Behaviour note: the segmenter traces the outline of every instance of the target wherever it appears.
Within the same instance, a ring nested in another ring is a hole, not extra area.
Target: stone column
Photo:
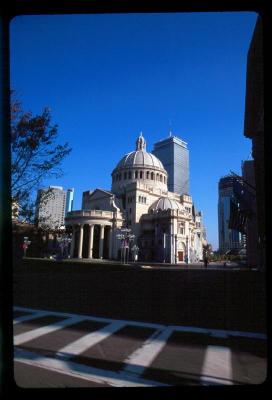
[[[73,232],[72,233],[72,239],[70,251],[70,258],[73,258],[74,256],[75,243],[76,229],[75,225],[73,225],[72,228]]]
[[[112,246],[113,248],[112,243],[112,228],[110,225],[109,234],[108,245],[109,251],[109,255],[108,256],[110,260],[112,257]]]
[[[79,239],[78,250],[78,258],[82,258],[82,253],[83,237],[83,229],[84,225],[80,225]]]
[[[99,248],[99,259],[102,259],[103,258],[103,254],[104,240],[104,225],[101,225],[100,227],[100,231]]]
[[[93,239],[94,225],[89,225],[89,234],[88,251],[88,258],[92,258],[93,256]]]

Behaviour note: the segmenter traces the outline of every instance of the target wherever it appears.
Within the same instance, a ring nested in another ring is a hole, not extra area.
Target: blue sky
[[[154,142],[168,137],[170,124],[174,134],[187,142],[190,153],[190,192],[197,208],[203,211],[208,240],[216,250],[218,246],[217,210],[218,192],[218,179],[232,170],[240,174],[242,160],[251,159],[251,141],[243,136],[246,72],[246,59],[257,16],[253,12],[217,13],[183,13],[25,16],[16,17],[10,25],[11,45],[11,87],[19,94],[24,110],[39,114],[46,105],[51,108],[52,122],[59,125],[59,142],[68,141],[73,150],[63,163],[64,177],[44,182],[44,186],[51,184],[75,189],[74,209],[81,209],[82,191],[97,188],[111,189],[111,172],[122,156],[135,148],[135,141],[141,130],[147,142],[147,150],[151,152]]]

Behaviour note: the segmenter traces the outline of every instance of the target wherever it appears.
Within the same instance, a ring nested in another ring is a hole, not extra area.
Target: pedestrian
[[[204,257],[204,264],[205,268],[207,268],[208,262],[208,258],[206,257]]]

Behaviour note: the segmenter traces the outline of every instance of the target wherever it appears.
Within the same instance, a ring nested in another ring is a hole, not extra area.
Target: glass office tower
[[[183,194],[189,194],[189,151],[187,147],[187,143],[175,136],[170,136],[169,138],[160,141],[154,144],[153,154],[160,159],[162,163],[168,174],[168,191]]]
[[[72,211],[73,207],[74,191],[73,187],[72,189],[67,189],[66,202],[66,207],[65,214],[68,214],[66,213]]]
[[[230,211],[231,201],[237,204],[237,200],[234,194],[234,190],[233,186],[236,178],[233,176],[225,176],[220,179],[218,187],[219,187],[218,213],[218,220],[219,242],[219,250],[222,254],[229,250],[238,249],[241,247],[241,235],[238,231],[233,229],[229,229]]]

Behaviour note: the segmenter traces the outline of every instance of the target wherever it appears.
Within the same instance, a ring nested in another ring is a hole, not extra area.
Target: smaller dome
[[[183,210],[183,206],[178,202],[175,200],[170,199],[167,197],[161,197],[157,200],[150,206],[149,211],[155,212],[160,210],[162,211],[170,209],[171,210],[178,210],[182,211]]]

